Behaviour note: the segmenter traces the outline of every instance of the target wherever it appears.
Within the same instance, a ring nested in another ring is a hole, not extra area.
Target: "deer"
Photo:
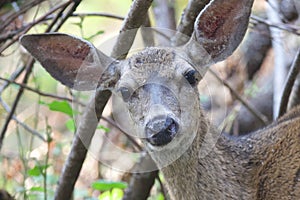
[[[171,199],[188,199],[192,200],[211,199],[300,199],[300,106],[292,109],[282,117],[263,129],[241,136],[231,136],[217,130],[207,118],[200,105],[199,93],[197,86],[202,79],[211,64],[224,60],[234,52],[241,42],[246,32],[254,0],[213,0],[199,13],[194,25],[194,31],[189,41],[185,45],[174,47],[148,47],[124,60],[113,59],[94,47],[91,43],[77,37],[61,33],[37,34],[30,34],[22,36],[20,42],[41,64],[52,76],[66,86],[76,90],[112,90],[121,99],[130,119],[134,124],[133,128],[164,176]]]

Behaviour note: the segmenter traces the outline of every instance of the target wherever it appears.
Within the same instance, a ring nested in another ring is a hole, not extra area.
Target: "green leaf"
[[[114,188],[111,193],[111,199],[114,200],[121,200],[123,198],[124,194],[123,190],[118,188]]]
[[[34,166],[31,170],[30,168],[27,172],[29,176],[40,176],[44,170],[45,170],[51,165],[36,165],[38,166]]]
[[[31,187],[30,190],[30,191],[35,192],[44,192],[44,188],[42,187],[37,187],[39,186],[35,187]]]
[[[162,193],[159,193],[158,197],[157,195],[157,200],[164,200],[165,199]]]
[[[127,188],[127,183],[125,182],[116,182],[104,180],[99,180],[93,183],[92,184],[92,188],[97,190],[102,191],[112,190],[114,188],[124,189]]]
[[[87,40],[89,41],[93,39],[95,37],[99,35],[104,33],[103,29],[102,31],[101,29],[100,31],[98,31],[94,34],[88,37],[83,38]]]
[[[100,195],[99,195],[98,199],[101,200],[111,200],[111,192],[109,191],[107,191],[105,192]]]
[[[28,170],[27,172],[29,176],[40,176],[42,172],[40,168],[37,166],[36,166],[33,168]]]
[[[97,126],[97,129],[100,129],[107,133],[110,132],[110,129],[102,125]]]
[[[52,103],[48,104],[49,109],[53,111],[56,111],[64,113],[70,116],[71,117],[73,117],[73,111],[70,105],[67,101],[53,101]]]
[[[40,104],[45,105],[47,105],[49,109],[53,111],[57,111],[68,115],[68,116],[73,117],[74,112],[75,113],[70,104],[66,101],[52,101],[51,103],[47,103],[40,101]]]
[[[67,120],[67,122],[65,124],[68,130],[72,132],[75,132],[76,128],[75,123],[73,119],[71,119]]]

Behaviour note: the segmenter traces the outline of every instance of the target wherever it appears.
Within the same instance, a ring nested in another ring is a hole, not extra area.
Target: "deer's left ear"
[[[52,33],[50,34],[43,34],[25,35],[20,39],[20,43],[32,54],[53,77],[65,85],[76,90],[92,90],[100,87],[102,89],[111,89],[118,80],[119,65],[117,61],[105,55],[105,54],[98,50],[89,42],[76,37],[65,34],[57,33]]]
[[[205,50],[211,58],[212,62],[217,62],[223,60],[233,53],[242,40],[244,36],[247,29],[252,6],[254,0],[212,0],[202,11],[198,16],[195,22],[194,27],[194,32],[191,40],[187,43],[186,48],[189,52],[192,57],[191,60],[197,60],[196,56],[202,56],[203,52],[198,53],[197,45],[193,45],[195,42],[202,47],[203,47],[202,51]]]

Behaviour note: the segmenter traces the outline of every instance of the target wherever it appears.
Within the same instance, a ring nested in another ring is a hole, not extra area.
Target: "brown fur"
[[[300,106],[290,112],[268,127],[264,129],[242,137],[234,137],[223,134],[219,136],[216,131],[214,135],[219,138],[217,143],[210,153],[206,157],[199,159],[197,155],[200,146],[203,140],[202,133],[207,131],[208,125],[207,121],[203,120],[199,128],[197,136],[193,144],[183,156],[169,166],[165,167],[162,171],[168,184],[172,199],[212,199],[300,199]]]

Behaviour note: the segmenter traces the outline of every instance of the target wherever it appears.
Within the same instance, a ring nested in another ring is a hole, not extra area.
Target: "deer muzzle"
[[[169,116],[161,116],[156,118],[155,118],[147,123],[145,128],[146,140],[151,144],[154,146],[162,146],[167,144],[171,142],[176,135],[179,129],[179,126],[175,119]]]

